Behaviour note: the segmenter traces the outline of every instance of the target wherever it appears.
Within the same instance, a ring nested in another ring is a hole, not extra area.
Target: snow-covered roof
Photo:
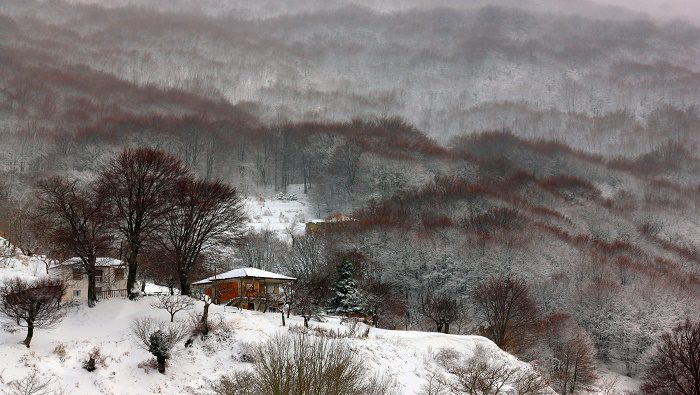
[[[347,222],[351,222],[358,221],[351,216],[346,214],[336,214],[328,217],[324,219],[315,219],[310,221],[310,223],[318,224],[323,223],[330,223]]]
[[[235,278],[243,278],[247,277],[271,279],[284,280],[292,281],[297,279],[288,276],[251,267],[245,267],[243,268],[238,268],[213,276],[207,278],[193,283],[193,285],[205,284],[209,283],[213,280],[223,280]]]
[[[104,267],[125,266],[124,262],[118,259],[107,257],[98,257],[96,260],[96,267]],[[72,266],[77,264],[81,264],[81,260],[77,257],[74,257],[67,260],[57,264],[56,264],[49,268],[52,269],[67,266]]]

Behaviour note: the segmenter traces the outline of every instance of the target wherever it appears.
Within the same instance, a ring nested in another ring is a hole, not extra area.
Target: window
[[[122,268],[116,268],[115,270],[114,268],[114,273],[115,281],[120,281],[124,279],[124,269]]]
[[[73,290],[73,298],[75,299],[79,299],[81,296],[81,290]]]
[[[103,281],[103,277],[102,274],[103,274],[102,270],[95,270],[95,281],[97,282],[101,282]]]
[[[72,275],[73,280],[81,280],[82,278],[82,270],[79,268],[73,268]]]

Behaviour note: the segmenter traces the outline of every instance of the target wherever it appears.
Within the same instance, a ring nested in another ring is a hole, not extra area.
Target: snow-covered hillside
[[[40,260],[35,257],[29,257],[16,253],[15,249],[4,239],[0,237],[0,284],[8,278],[14,278],[18,277],[28,279],[44,275],[46,274],[46,267],[44,261]]]
[[[31,348],[27,349],[22,342],[26,330],[3,317],[0,333],[0,392],[9,391],[11,381],[21,380],[35,369],[42,377],[51,378],[51,392],[71,394],[98,394],[207,393],[213,380],[236,369],[246,369],[245,355],[255,343],[263,341],[275,334],[303,325],[303,319],[292,315],[283,328],[280,313],[264,313],[214,305],[210,306],[210,317],[220,328],[205,341],[196,338],[192,348],[179,344],[164,376],[149,365],[152,355],[141,347],[130,329],[135,319],[149,316],[164,321],[169,319],[167,312],[151,308],[154,297],[148,296],[136,301],[118,298],[101,301],[92,310],[84,304],[69,306],[67,317],[52,329],[36,329]],[[367,338],[355,337],[344,339],[363,359],[372,370],[392,378],[399,394],[417,394],[432,372],[438,368],[432,356],[441,349],[448,348],[469,355],[480,349],[493,362],[528,370],[529,366],[499,349],[488,339],[477,336],[461,336],[424,332],[383,330],[372,328]],[[45,269],[41,260],[12,253],[8,247],[0,264],[0,283],[14,277],[31,278],[45,276]],[[276,202],[260,202],[260,207],[276,210],[272,216],[263,213],[262,217],[280,218],[288,215],[290,207],[298,207],[301,214],[304,204],[299,202],[282,203]],[[313,322],[312,326],[343,332],[349,331],[351,326],[341,323],[340,317],[328,317],[325,322]],[[105,360],[94,373],[83,370],[83,363],[96,347]],[[282,231],[284,222],[270,220],[271,230]],[[187,321],[191,319],[187,312],[181,312],[175,320]],[[293,217],[289,223],[303,224],[303,217]],[[203,311],[203,302],[198,302],[192,313]]]
[[[0,372],[0,389],[5,389],[8,382],[25,376],[35,367],[44,374],[54,377],[54,387],[71,394],[97,394],[206,393],[211,381],[238,368],[246,368],[243,355],[250,345],[264,340],[279,331],[288,331],[290,327],[302,325],[302,321],[293,315],[283,328],[279,314],[242,311],[230,307],[212,306],[210,312],[215,321],[226,322],[227,329],[221,330],[204,342],[197,339],[192,347],[179,346],[164,376],[151,368],[143,368],[152,357],[148,352],[140,348],[130,329],[133,319],[149,316],[165,321],[169,318],[166,312],[152,309],[150,296],[134,302],[123,299],[113,299],[100,302],[94,309],[82,305],[74,307],[64,321],[54,329],[37,330],[30,350],[20,343],[24,336],[24,331],[10,332],[6,330],[0,332],[0,360],[4,363]],[[371,329],[368,339],[345,339],[373,369],[394,377],[399,394],[416,394],[434,366],[432,355],[441,348],[449,348],[469,354],[481,346],[492,360],[526,368],[525,364],[497,348],[492,342],[482,337],[447,335],[435,333]],[[88,372],[81,367],[83,362],[94,347],[99,347],[106,363],[93,372]],[[349,330],[338,319],[332,317],[322,324],[314,321],[313,325],[341,331]],[[188,320],[187,313],[180,313],[175,319]],[[60,346],[65,347],[65,355],[55,351]],[[202,311],[201,302],[196,309]]]
[[[214,305],[210,306],[210,317],[219,329],[205,341],[196,338],[192,347],[185,348],[183,343],[178,345],[165,375],[158,373],[150,362],[152,358],[150,353],[141,348],[131,329],[133,320],[149,316],[165,322],[170,318],[165,311],[151,308],[155,296],[146,296],[136,301],[118,298],[101,301],[92,310],[83,304],[68,307],[68,314],[60,324],[50,329],[36,329],[30,350],[23,345],[25,330],[0,315],[0,393],[6,393],[12,380],[21,380],[34,370],[51,380],[52,393],[79,394],[97,394],[208,393],[213,381],[234,370],[250,368],[245,355],[250,353],[251,347],[278,333],[303,326],[301,317],[291,316],[283,328],[279,313],[264,313]],[[491,340],[478,336],[447,335],[433,332],[397,331],[371,328],[367,338],[360,336],[341,339],[360,355],[371,370],[392,379],[398,394],[417,394],[435,372],[445,372],[435,357],[444,349],[454,350],[468,357],[479,351],[495,364],[501,364],[524,371],[531,369],[529,365],[501,350]],[[27,279],[46,276],[42,259],[22,255],[5,246],[0,264],[0,284],[8,279],[18,277]],[[284,234],[287,223],[300,227],[304,222],[304,202],[273,201],[260,201],[260,208],[274,210],[273,215],[260,215],[270,219],[268,229]],[[601,374],[600,389],[591,393],[620,394],[638,387],[638,382],[604,370]],[[324,322],[312,321],[311,326],[335,332],[350,332],[352,325],[341,322],[340,317],[327,317]],[[98,348],[105,361],[93,373],[83,369],[83,363],[91,351]],[[175,321],[189,321],[192,317],[186,312],[180,312]],[[190,314],[201,313],[204,303],[198,302]],[[165,290],[149,284],[147,293]],[[275,222],[272,218],[291,218],[290,222]],[[358,333],[367,328],[363,323],[353,329]],[[0,239],[0,245],[7,246],[7,241]]]
[[[303,193],[303,185],[296,184],[288,186],[288,193],[281,193],[268,197],[259,196],[249,197],[245,198],[245,208],[250,220],[250,225],[253,230],[258,232],[266,230],[272,231],[283,237],[290,231],[297,233],[303,232],[305,223],[313,219],[312,210],[308,200],[308,195]]]

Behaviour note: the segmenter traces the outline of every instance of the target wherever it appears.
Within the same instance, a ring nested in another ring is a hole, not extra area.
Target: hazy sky
[[[595,2],[620,6],[636,11],[648,14],[652,17],[660,17],[666,19],[672,19],[676,18],[685,19],[700,25],[700,0],[592,0]]]

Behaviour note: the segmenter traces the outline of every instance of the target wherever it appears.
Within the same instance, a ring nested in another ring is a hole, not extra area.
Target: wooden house
[[[231,305],[246,309],[252,309],[265,311],[271,308],[276,309],[284,304],[284,289],[297,279],[295,278],[251,267],[244,267],[235,269],[192,283],[192,292],[210,296],[215,303]]]

